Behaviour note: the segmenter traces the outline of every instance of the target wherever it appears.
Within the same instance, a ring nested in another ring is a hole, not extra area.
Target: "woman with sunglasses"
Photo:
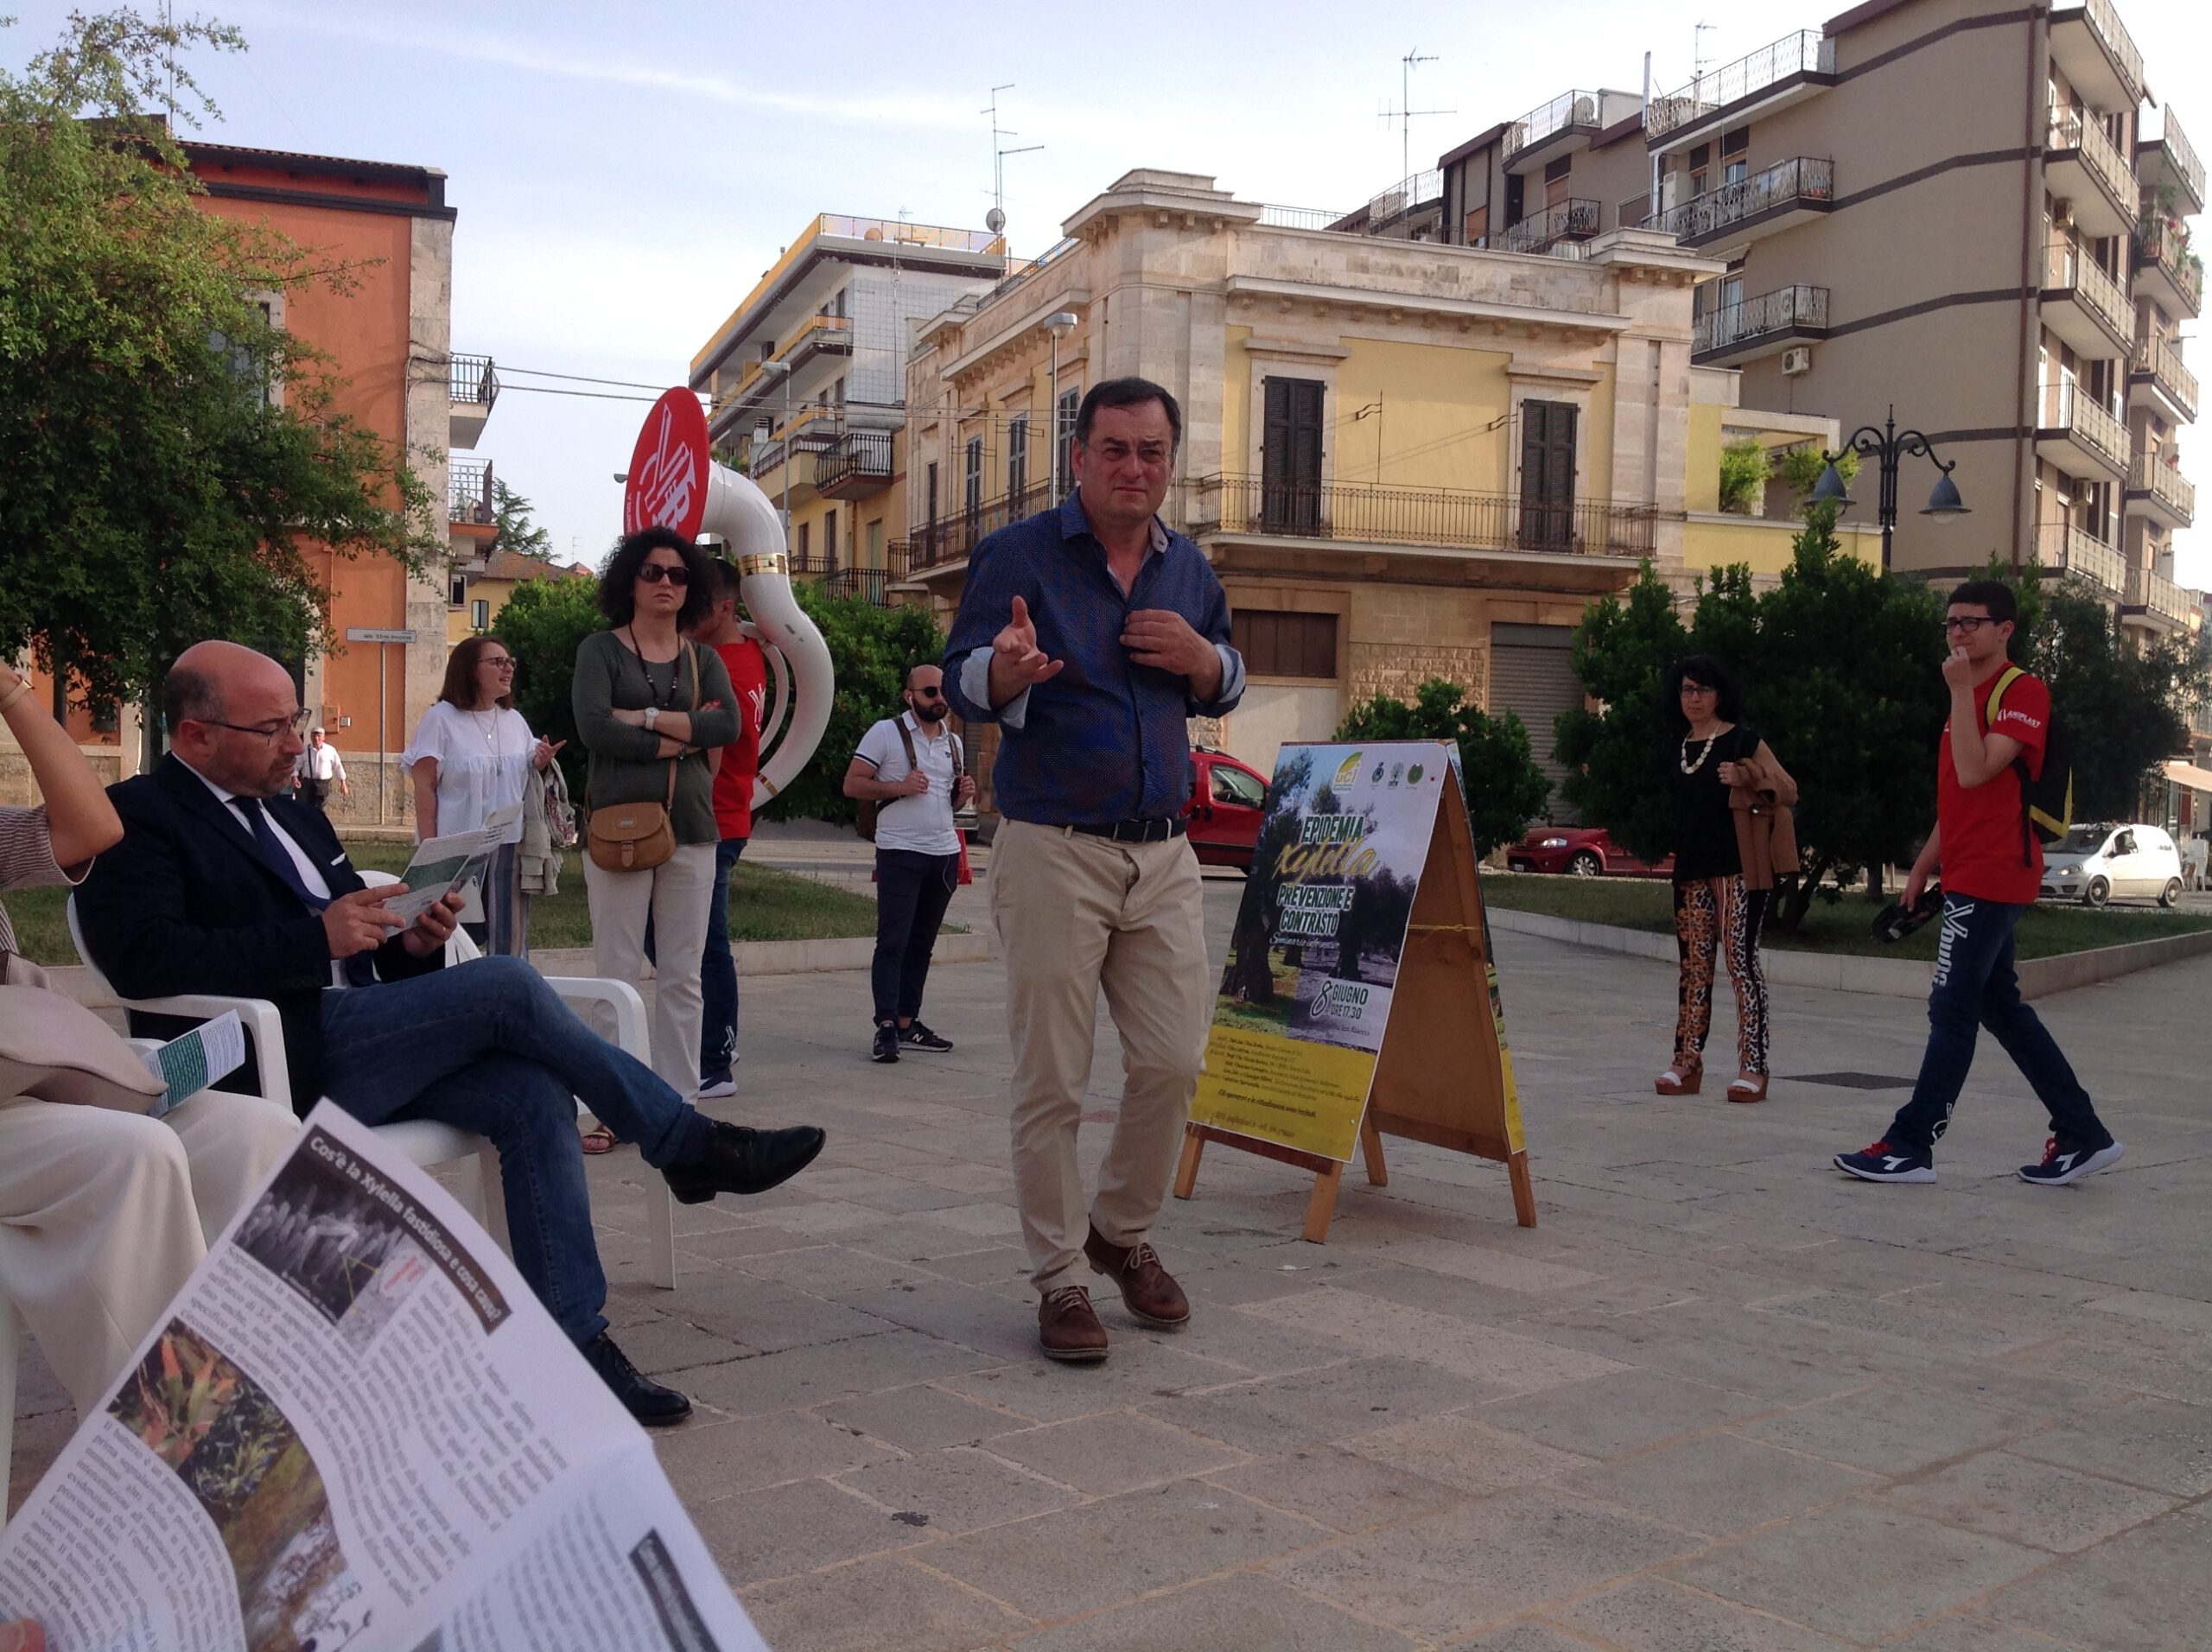
[[[601,575],[598,600],[612,627],[588,637],[578,649],[571,694],[579,737],[589,754],[586,814],[626,804],[664,805],[675,842],[674,853],[654,867],[608,870],[587,855],[584,867],[597,975],[636,982],[641,979],[648,914],[656,939],[657,969],[652,1042],[653,1070],[683,1097],[696,1096],[702,1004],[701,973],[718,842],[709,754],[737,738],[740,719],[728,672],[715,651],[685,641],[683,633],[709,615],[715,597],[706,556],[671,529],[653,526],[621,540]]]
[[[513,703],[515,662],[504,643],[493,636],[477,634],[452,649],[439,697],[426,711],[399,762],[411,779],[418,841],[480,829],[493,810],[524,801],[530,772],[547,768],[563,745],[534,735]],[[528,957],[528,897],[520,890],[519,872],[522,821],[518,816],[503,836],[480,893],[486,921],[463,926],[487,954]]]
[[[1662,778],[1677,810],[1672,888],[1680,962],[1679,1007],[1673,1059],[1654,1084],[1660,1096],[1694,1096],[1700,1090],[1704,1047],[1709,1032],[1718,963],[1724,962],[1734,990],[1738,1018],[1738,1074],[1726,1088],[1726,1099],[1743,1103],[1764,1100],[1769,1083],[1769,1004],[1758,943],[1778,871],[1796,870],[1796,860],[1788,808],[1796,801],[1796,785],[1756,732],[1742,722],[1738,689],[1719,661],[1699,654],[1677,660],[1663,676],[1659,709],[1674,733]]]

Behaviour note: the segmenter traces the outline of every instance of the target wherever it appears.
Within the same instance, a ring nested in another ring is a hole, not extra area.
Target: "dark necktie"
[[[320,914],[330,903],[329,897],[315,895],[305,883],[298,865],[280,838],[259,799],[241,796],[234,800],[247,819],[257,851],[265,864],[286,883],[309,911]],[[361,952],[341,961],[347,982],[353,986],[371,985],[375,980],[371,955]]]

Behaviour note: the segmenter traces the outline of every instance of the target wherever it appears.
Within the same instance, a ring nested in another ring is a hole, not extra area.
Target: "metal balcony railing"
[[[2153,334],[2137,341],[2133,364],[2135,372],[2148,375],[2159,389],[2184,410],[2187,417],[2194,420],[2199,402],[2197,380],[2184,362],[2178,340]]]
[[[2125,426],[2074,384],[2063,381],[2044,386],[2039,428],[2046,431],[2067,431],[2098,451],[2124,470],[2129,463],[2132,444]]]
[[[1602,205],[1594,200],[1572,199],[1521,220],[1494,238],[1491,245],[1497,251],[1527,253],[1546,252],[1562,241],[1587,239],[1598,234]]]
[[[1796,327],[1824,329],[1827,327],[1829,289],[1797,283],[1701,315],[1694,320],[1694,355],[1719,352],[1777,333]]]
[[[817,491],[825,492],[849,480],[878,479],[887,482],[893,472],[893,434],[887,430],[851,429],[816,455],[815,484]]]
[[[2117,334],[2125,338],[2132,325],[2132,310],[2123,288],[2081,249],[2067,240],[2054,238],[2047,245],[2045,286],[2047,290],[2071,290]]]
[[[2126,600],[2128,607],[2146,610],[2182,627],[2187,625],[2191,607],[2176,581],[2149,569],[2138,567],[2129,569]]]
[[[1717,70],[1700,75],[1676,92],[1652,100],[1645,111],[1644,127],[1648,137],[1661,137],[1713,111],[1748,98],[1770,86],[1801,73],[1834,73],[1834,45],[1815,30],[1800,30]]]
[[[491,526],[497,521],[493,501],[493,462],[488,460],[454,460],[448,463],[448,522]]]
[[[1310,230],[1330,230],[1354,214],[1344,211],[1270,204],[1262,206],[1258,222],[1260,226]]]
[[[2045,569],[2075,576],[2117,598],[2126,589],[2126,565],[2123,556],[2082,529],[2067,523],[2041,524],[2037,531],[2037,560]]]
[[[2160,500],[2185,518],[2193,520],[2195,488],[2175,464],[2167,463],[2164,453],[2145,453],[2135,455],[2130,467],[2128,487],[2131,492],[2147,492]]]
[[[1738,181],[1719,186],[1660,213],[1649,227],[1669,232],[1687,243],[1719,232],[1769,212],[1797,204],[1829,202],[1834,197],[1833,161],[1826,158],[1798,157],[1779,163]]]
[[[723,398],[725,403],[743,398],[766,372],[769,361],[796,362],[800,351],[842,346],[849,351],[851,322],[849,316],[817,315],[807,317],[790,337],[781,342],[771,356],[749,363],[733,390]]]
[[[1597,91],[1569,90],[1509,125],[1504,139],[1503,154],[1508,160],[1524,149],[1541,143],[1569,127],[1598,125],[1602,98]]]
[[[895,577],[883,569],[859,567],[845,567],[826,574],[822,581],[823,591],[835,594],[859,596],[873,606],[881,607],[889,606],[887,585]]]
[[[2205,176],[2203,164],[2189,142],[2173,111],[2169,105],[2163,113],[2160,141],[2168,163],[2184,181],[2184,184],[2195,200],[2204,200]]]
[[[1442,196],[1442,173],[1438,169],[1431,169],[1411,175],[1370,200],[1368,229],[1370,234],[1387,224],[1426,206],[1440,202]]]
[[[494,403],[499,386],[492,357],[486,355],[452,355],[448,357],[449,400],[454,403],[478,405],[488,410]]]
[[[2201,259],[2188,250],[2186,235],[2179,223],[2155,213],[2138,226],[2138,267],[2154,264],[2162,268],[2183,294],[2191,316],[2201,308],[2203,273]]]
[[[2105,187],[2112,198],[2124,211],[2132,207],[2138,192],[2126,160],[2107,136],[2098,117],[2078,107],[2050,111],[2046,144],[2050,150],[2078,151],[2088,168]]]
[[[985,500],[916,527],[906,542],[906,571],[911,575],[964,558],[985,536],[1043,510],[1049,501],[1049,486],[1040,482],[1019,494]]]
[[[2113,0],[2086,0],[2086,16],[2093,33],[2096,35],[2115,61],[2127,86],[2139,98],[2144,87],[2144,72],[2142,54],[2123,24]]]
[[[1314,486],[1274,486],[1250,475],[1216,475],[1190,485],[1189,531],[1216,531],[1446,548],[1638,556],[1651,554],[1657,514],[1652,508],[1592,502],[1553,503],[1508,495],[1342,483]]]

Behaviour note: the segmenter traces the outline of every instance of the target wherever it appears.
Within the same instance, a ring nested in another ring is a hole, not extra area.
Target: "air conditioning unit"
[[[1784,376],[1799,376],[1809,372],[1812,364],[1812,353],[1809,346],[1797,346],[1783,350],[1781,359],[1781,370]]]

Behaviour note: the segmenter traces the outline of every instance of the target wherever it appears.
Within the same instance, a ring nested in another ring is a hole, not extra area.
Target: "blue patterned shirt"
[[[993,776],[998,809],[1009,818],[1052,826],[1173,817],[1185,801],[1190,778],[1186,716],[1224,715],[1237,704],[1244,686],[1243,662],[1230,644],[1230,611],[1217,577],[1196,544],[1154,520],[1151,544],[1125,597],[1075,493],[1061,505],[988,536],[975,550],[943,666],[948,698],[964,719],[1000,723],[1002,734]],[[1210,702],[1193,699],[1185,677],[1132,662],[1120,639],[1128,615],[1139,610],[1173,610],[1217,647],[1224,664],[1218,691]],[[988,703],[988,673],[993,639],[1008,622],[1016,595],[1025,599],[1041,651],[1064,664],[1062,670],[994,711]]]

